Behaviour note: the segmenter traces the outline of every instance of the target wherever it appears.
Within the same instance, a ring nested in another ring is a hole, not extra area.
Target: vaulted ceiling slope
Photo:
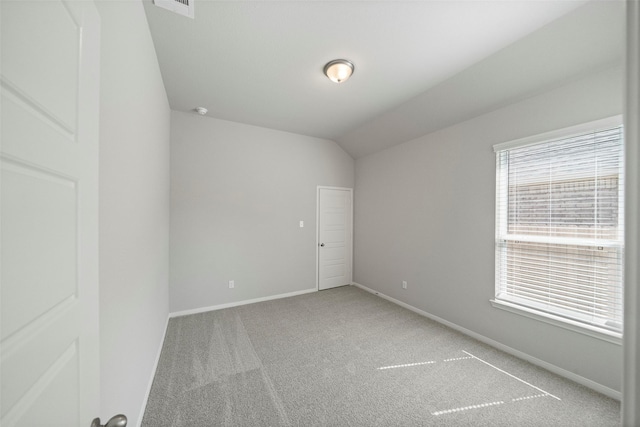
[[[624,3],[620,1],[519,1],[289,1],[217,1],[195,0],[195,20],[155,7],[151,0],[144,0],[145,7],[171,109],[189,112],[199,105],[208,108],[211,117],[334,140],[356,159],[533,95],[561,83],[622,61],[624,53]],[[337,85],[321,74],[324,63],[337,58],[347,58],[356,64],[353,78]]]

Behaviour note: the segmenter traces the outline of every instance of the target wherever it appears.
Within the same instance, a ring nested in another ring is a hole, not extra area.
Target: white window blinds
[[[623,132],[620,126],[570,137],[505,149],[496,149],[497,169],[496,216],[496,301],[503,301],[525,307],[530,310],[616,333],[622,333],[622,289],[623,279],[624,221]]]

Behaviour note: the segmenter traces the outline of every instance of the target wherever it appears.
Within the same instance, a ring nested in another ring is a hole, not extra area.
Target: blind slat
[[[553,314],[565,318],[618,332],[622,326],[622,300],[624,213],[623,133],[622,126],[546,142],[496,151],[496,298]]]

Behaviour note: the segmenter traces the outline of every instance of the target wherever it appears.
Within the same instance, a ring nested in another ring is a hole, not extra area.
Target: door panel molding
[[[0,156],[1,237],[2,243],[0,301],[0,373],[2,377],[2,392],[0,396],[0,422],[1,426],[88,425],[99,411],[98,226],[98,175],[100,35],[100,17],[93,1],[51,1],[46,2],[0,1],[0,17],[2,29],[2,57],[0,63],[0,96],[2,103],[2,144]]]

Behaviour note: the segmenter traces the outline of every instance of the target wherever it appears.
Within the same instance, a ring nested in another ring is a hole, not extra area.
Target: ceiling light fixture
[[[352,62],[344,59],[337,59],[329,62],[325,65],[323,70],[325,75],[331,80],[336,83],[341,83],[347,80],[352,74],[354,70],[354,66]]]

